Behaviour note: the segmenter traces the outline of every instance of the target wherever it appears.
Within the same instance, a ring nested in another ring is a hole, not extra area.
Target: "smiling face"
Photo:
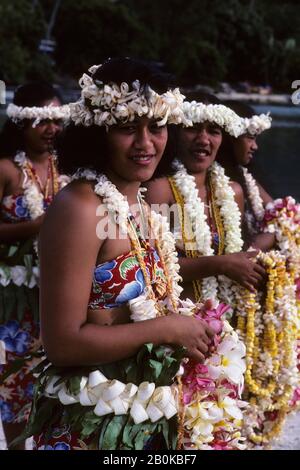
[[[116,175],[129,182],[136,181],[143,182],[149,180],[152,176],[163,154],[167,142],[168,134],[167,126],[158,127],[156,121],[145,117],[141,117],[131,122],[121,125],[111,127],[108,131],[107,136],[107,147],[109,160],[107,164],[108,170]]]
[[[207,171],[214,161],[218,150],[222,141],[222,132],[220,127],[213,123],[205,122],[204,123],[194,124],[194,126],[189,128],[181,128],[179,132],[179,154],[182,161],[190,173],[198,173]]]
[[[233,139],[233,145],[234,157],[237,163],[244,166],[249,164],[253,157],[254,152],[257,151],[258,147],[256,140],[256,136],[248,134],[244,134],[236,139]]]
[[[62,130],[62,125],[61,121],[50,120],[48,119],[46,120],[42,120],[39,124],[34,127],[30,124],[26,125],[24,132],[24,137],[26,150],[30,153],[39,153],[50,152],[53,150],[53,146],[56,135]],[[61,102],[56,98],[51,99],[53,100],[48,100],[42,103],[41,106],[61,106]]]

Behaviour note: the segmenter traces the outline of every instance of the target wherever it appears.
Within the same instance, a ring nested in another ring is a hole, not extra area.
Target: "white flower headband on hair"
[[[188,120],[192,121],[193,124],[197,124],[206,121],[214,123],[223,128],[227,132],[234,137],[239,137],[243,132],[243,121],[233,110],[222,104],[209,104],[199,103],[196,101],[185,101],[183,104],[183,108],[185,116]]]
[[[185,116],[182,109],[182,104],[185,97],[181,94],[179,89],[170,90],[160,95],[149,87],[143,87],[138,80],[130,84],[123,82],[119,85],[115,83],[104,84],[102,81],[93,79],[93,75],[100,66],[93,65],[89,70],[91,75],[84,74],[78,82],[82,89],[81,98],[78,102],[70,104],[71,118],[76,125],[90,126],[95,125],[108,127],[120,123],[132,122],[137,117],[145,116],[158,120],[157,125],[162,126],[167,123],[172,124],[180,124],[189,125],[191,124]]]
[[[239,137],[244,131],[243,123],[243,119],[240,117],[232,110],[226,106],[221,104],[205,104],[198,102],[194,101],[190,102],[187,101],[183,103],[183,108],[185,116],[188,120],[192,121],[193,124],[201,123],[207,121],[216,124],[221,127],[233,137]]]
[[[270,115],[269,114],[265,114],[255,115],[250,118],[244,118],[243,121],[244,131],[243,129],[243,134],[247,133],[253,135],[257,135],[270,128],[272,119]]]
[[[70,110],[69,105],[57,106],[52,105],[40,107],[21,107],[12,103],[7,106],[7,115],[15,124],[25,119],[33,120],[32,127],[34,128],[43,120],[49,119],[50,120],[59,120],[68,121],[70,117]]]

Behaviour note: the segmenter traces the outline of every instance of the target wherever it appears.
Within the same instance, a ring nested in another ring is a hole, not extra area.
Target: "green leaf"
[[[103,442],[107,427],[111,421],[112,417],[111,413],[110,415],[104,417],[104,419],[101,424],[99,436],[98,443],[98,448],[102,450],[103,448]]]
[[[32,314],[33,318],[35,322],[39,322],[39,290],[37,286],[36,286],[32,288],[26,288],[26,293],[28,306]]]
[[[94,414],[93,410],[91,410],[86,413],[85,414],[81,422],[82,427],[81,434],[81,438],[84,439],[88,437],[93,433],[100,427],[101,423],[104,419],[103,417],[100,417]]]
[[[137,266],[139,266],[139,264],[136,258],[134,257],[130,257],[126,259],[120,264],[119,271],[121,275],[121,277],[125,280],[127,280],[127,272],[132,270]]]
[[[17,318],[20,322],[23,320],[26,309],[28,308],[27,299],[25,292],[25,288],[24,286],[20,286],[18,289],[17,294]]]
[[[13,313],[16,308],[16,304],[17,300],[16,293],[17,293],[19,288],[11,283],[3,289],[3,297],[4,317],[4,321],[5,323],[11,319]]]
[[[122,415],[120,416],[114,416],[111,420],[107,427],[103,437],[102,450],[114,450],[118,448],[118,445],[121,440],[122,432],[128,418],[127,415]]]
[[[67,388],[70,393],[75,396],[75,395],[79,394],[80,390],[80,388],[81,376],[73,376],[67,380]]]
[[[158,423],[152,423],[148,422],[150,423],[143,423],[140,430],[136,435],[135,439],[134,440],[134,450],[143,450],[147,441],[149,440],[151,436],[155,433],[158,427]]]
[[[150,359],[148,363],[145,367],[144,379],[150,382],[156,382],[161,373],[163,368],[163,364],[153,359]]]

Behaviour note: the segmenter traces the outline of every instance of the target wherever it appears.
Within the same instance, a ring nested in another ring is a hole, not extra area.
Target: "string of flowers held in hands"
[[[266,254],[261,252],[256,259],[266,268],[268,276],[265,299],[262,293],[248,291],[244,289],[240,289],[237,305],[237,331],[241,339],[245,342],[247,351],[246,360],[247,369],[245,375],[245,397],[250,403],[245,416],[244,434],[251,442],[263,446],[270,443],[273,438],[279,435],[294,396],[295,391],[299,385],[299,376],[297,352],[297,339],[299,328],[299,322],[295,297],[295,288],[293,280],[286,268],[286,258],[278,252],[272,251]]]
[[[150,218],[156,246],[161,260],[167,282],[167,296],[159,301],[155,296],[143,261],[137,235],[129,222],[129,207],[126,199],[104,175],[98,175],[88,170],[75,174],[74,179],[84,178],[94,182],[95,193],[101,197],[104,205],[122,231],[128,234],[145,278],[146,289],[142,295],[128,302],[132,321],[142,321],[175,312],[185,315],[195,315],[206,320],[216,332],[213,351],[202,366],[182,361],[184,353],[183,349],[161,346],[145,345],[136,356],[110,365],[78,369],[70,379],[70,370],[62,370],[48,364],[45,370],[40,369],[39,386],[29,424],[33,421],[43,429],[42,416],[37,413],[39,402],[45,393],[50,399],[48,406],[54,408],[59,403],[64,406],[64,419],[67,424],[75,424],[83,439],[95,432],[101,436],[98,445],[102,448],[143,448],[150,435],[163,431],[166,448],[218,448],[219,442],[227,449],[238,449],[244,446],[240,433],[242,422],[242,414],[240,410],[245,405],[240,400],[243,384],[244,360],[245,348],[223,316],[226,309],[222,305],[208,310],[189,301],[183,302],[178,299],[182,289],[178,286],[179,268],[174,239],[164,218],[152,212]],[[195,380],[210,382],[210,387],[200,390],[188,379],[193,368],[195,372]],[[113,430],[115,434],[113,445],[107,434]],[[135,435],[137,439],[128,439],[128,434]],[[191,425],[191,420],[196,420],[197,426]]]

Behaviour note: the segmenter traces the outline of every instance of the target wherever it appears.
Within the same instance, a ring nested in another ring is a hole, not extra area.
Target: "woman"
[[[28,430],[35,429],[35,447],[39,449],[143,448],[150,435],[159,433],[157,418],[143,427],[146,412],[152,414],[153,406],[145,410],[141,396],[148,402],[155,381],[152,376],[172,363],[178,364],[178,358],[162,365],[166,353],[152,357],[153,351],[158,351],[161,344],[184,346],[186,355],[198,362],[203,361],[215,332],[204,322],[177,314],[165,315],[177,309],[179,289],[174,256],[167,255],[165,249],[172,241],[169,236],[159,234],[163,226],[148,211],[139,191],[140,184],[151,178],[166,149],[168,134],[167,122],[176,124],[184,120],[181,106],[183,97],[178,90],[169,90],[165,76],[143,63],[127,58],[109,60],[100,66],[94,66],[81,78],[82,100],[71,106],[71,118],[75,122],[66,129],[60,153],[60,162],[63,170],[71,173],[82,168],[73,178],[73,182],[59,194],[47,214],[40,237],[41,289],[41,314],[42,336],[47,356],[52,364],[40,377]],[[161,378],[169,397],[165,404],[170,411],[159,412],[166,430],[170,430],[167,419],[173,417],[173,399],[169,392],[167,376],[170,371]],[[163,446],[168,447],[168,431],[164,431]],[[148,236],[149,222],[153,232],[153,237]],[[129,410],[134,423],[127,423]],[[135,383],[141,382],[138,393]]]
[[[2,377],[0,391],[1,415],[8,444],[19,435],[24,426],[30,410],[34,380],[30,371],[35,362],[24,359],[30,354],[37,351],[39,343],[38,304],[38,271],[35,241],[44,218],[44,213],[64,181],[57,173],[54,149],[55,138],[62,128],[62,121],[68,117],[68,108],[61,105],[60,97],[51,85],[43,82],[27,84],[18,88],[15,94],[14,103],[9,105],[7,111],[8,117],[0,136],[0,257],[0,280],[1,312],[0,339],[5,342],[6,348],[7,364],[0,369]],[[15,372],[18,367],[14,364],[14,373],[4,380],[7,371],[11,371],[14,360],[19,360],[19,371]]]
[[[184,103],[186,117],[194,123],[192,127],[180,127],[178,131],[178,160],[175,164],[175,173],[169,169],[171,177],[156,179],[147,184],[147,201],[151,204],[167,203],[170,207],[175,204],[181,208],[179,212],[180,230],[178,247],[183,253],[179,261],[185,289],[185,295],[195,300],[211,298],[226,300],[226,303],[234,303],[229,280],[234,281],[246,288],[252,290],[263,280],[264,269],[251,259],[258,253],[254,252],[246,253],[242,252],[243,242],[241,235],[240,222],[244,204],[242,189],[237,183],[229,182],[220,166],[214,162],[223,138],[223,130],[235,136],[241,132],[242,120],[233,112],[219,103],[216,98],[205,95],[200,98],[204,103],[188,102]]]
[[[236,138],[227,135],[218,153],[217,160],[225,169],[226,174],[234,181],[239,182],[243,188],[245,200],[245,209],[243,233],[247,245],[264,251],[268,251],[274,246],[275,242],[274,235],[262,232],[262,223],[264,215],[264,209],[266,205],[273,202],[272,198],[267,192],[253,177],[246,167],[252,162],[254,155],[258,148],[257,137],[260,133],[269,128],[271,124],[271,118],[267,115],[256,116],[254,110],[250,106],[243,103],[235,102],[229,102],[228,106],[242,118],[244,119],[244,132]]]

